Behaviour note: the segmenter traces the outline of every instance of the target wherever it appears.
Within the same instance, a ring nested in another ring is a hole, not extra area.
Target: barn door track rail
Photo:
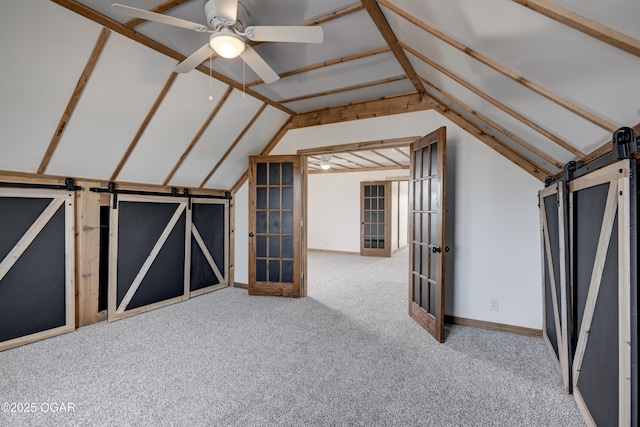
[[[230,192],[226,191],[224,195],[198,195],[190,194],[188,188],[184,188],[180,193],[176,187],[172,187],[169,192],[161,192],[153,191],[135,190],[117,189],[115,182],[109,182],[107,188],[91,187],[89,191],[100,193],[106,193],[113,194],[113,209],[117,209],[117,195],[120,194],[134,195],[155,196],[182,197],[188,198],[188,208],[191,209],[191,201],[193,198],[202,199],[216,199],[231,200],[232,197]]]
[[[53,184],[27,183],[13,182],[0,182],[0,187],[7,188],[17,188],[40,189],[62,190],[69,191],[77,191],[82,190],[82,187],[74,184],[75,183],[73,178],[65,178],[65,185]]]

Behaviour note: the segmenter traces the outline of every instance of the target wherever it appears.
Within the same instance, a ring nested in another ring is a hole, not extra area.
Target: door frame
[[[392,253],[391,229],[392,225],[391,217],[392,213],[391,207],[392,199],[392,181],[361,181],[360,186],[360,256],[377,256],[390,257]],[[383,223],[385,227],[384,237],[385,247],[381,249],[366,248],[364,247],[365,207],[365,202],[364,187],[368,185],[383,185],[385,189],[384,204],[384,217],[385,219]]]
[[[248,219],[249,225],[248,230],[249,234],[248,263],[248,295],[281,296],[298,298],[307,296],[306,276],[306,223],[303,193],[303,183],[306,187],[305,177],[306,173],[306,164],[299,155],[269,155],[265,156],[249,156],[248,182],[249,202]],[[293,251],[294,255],[293,268],[293,280],[292,284],[285,283],[264,285],[268,282],[257,282],[255,262],[256,256],[256,240],[257,236],[256,225],[256,201],[255,192],[252,192],[252,182],[256,173],[254,169],[257,162],[263,159],[275,163],[294,162],[293,189]]]

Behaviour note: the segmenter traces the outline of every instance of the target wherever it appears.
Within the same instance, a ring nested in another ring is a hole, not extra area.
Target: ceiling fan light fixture
[[[331,167],[331,162],[330,164],[331,156],[323,156],[321,159],[320,167],[324,170],[329,170]]]
[[[235,58],[241,54],[245,49],[245,44],[243,38],[227,29],[224,29],[219,32],[211,35],[209,42],[210,46],[214,49],[216,53],[222,57],[229,59]]]

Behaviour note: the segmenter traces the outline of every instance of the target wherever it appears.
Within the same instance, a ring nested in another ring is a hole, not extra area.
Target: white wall
[[[448,258],[454,262],[447,274],[453,284],[447,281],[450,288],[445,302],[447,314],[465,318],[542,329],[539,224],[536,192],[544,186],[533,177],[436,112],[423,111],[398,115],[381,117],[294,130],[287,133],[272,154],[295,153],[298,149],[416,135],[424,135],[442,126],[447,126],[449,199],[448,214],[449,225],[453,225],[453,242],[446,242],[452,249]],[[247,252],[236,243],[236,280],[246,276]],[[238,231],[242,222],[247,223],[247,212],[236,207],[236,234],[241,240],[243,235]],[[499,311],[489,311],[490,298],[499,298]],[[236,197],[248,197],[244,187]],[[340,191],[333,197],[343,197]]]
[[[408,243],[408,209],[409,205],[408,192],[408,181],[399,181],[399,201],[400,207],[398,217],[400,219],[399,226],[399,247],[405,247]]]
[[[309,174],[308,181],[308,248],[315,249],[357,253],[360,253],[360,182],[365,181],[384,181],[389,177],[408,175],[408,170],[400,170],[318,174]]]

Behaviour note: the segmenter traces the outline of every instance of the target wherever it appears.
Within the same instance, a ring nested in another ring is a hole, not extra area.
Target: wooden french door
[[[361,217],[360,240],[360,254],[364,256],[391,256],[391,187],[391,181],[382,181],[380,182],[361,182]]]
[[[568,233],[568,216],[566,202],[566,191],[564,182],[559,182],[539,192],[541,227],[541,241],[543,268],[542,274],[543,282],[542,290],[544,303],[543,318],[543,337],[554,358],[563,381],[566,393],[570,393],[572,389],[570,365],[572,348],[569,344],[569,286]]]
[[[302,178],[300,156],[252,156],[249,160],[249,294],[294,297],[304,297],[306,292],[302,275],[301,238],[302,238],[301,197]]]
[[[409,195],[410,215],[410,237],[409,314],[415,320],[440,342],[444,342],[444,301],[445,257],[448,250],[445,240],[446,186],[446,128],[442,127],[437,130],[415,142],[411,146],[410,187]]]

